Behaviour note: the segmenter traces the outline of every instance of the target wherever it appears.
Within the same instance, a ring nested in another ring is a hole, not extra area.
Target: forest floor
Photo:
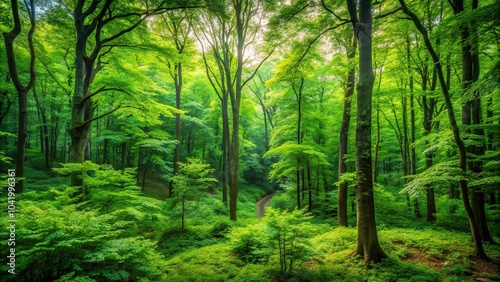
[[[356,232],[354,227],[340,229],[320,221],[314,224],[318,229],[310,240],[316,247],[319,255],[299,265],[293,281],[494,281],[500,281],[500,264],[499,259],[488,261],[473,257],[470,239],[466,233],[443,230],[404,228],[393,228],[381,227],[380,236],[384,248],[390,256],[388,260],[370,270],[363,269],[358,260],[350,255],[355,246]],[[276,266],[271,263],[250,263],[242,261],[231,251],[231,242],[223,238],[213,241],[201,235],[208,228],[204,225],[198,227],[192,225],[183,240],[197,240],[200,244],[189,243],[190,247],[180,247],[179,251],[167,256],[167,260],[169,281],[278,281],[275,275]],[[143,194],[163,201],[167,195],[168,184],[156,174],[149,173]],[[271,205],[271,199],[275,194],[268,194],[253,200],[255,220],[264,216],[265,208]],[[246,216],[236,226],[248,227],[259,223],[248,218],[252,214],[247,211]],[[498,254],[499,250],[497,245],[490,245],[490,253]],[[242,197],[248,196],[243,191],[247,190],[242,188]],[[245,209],[252,208],[248,202]],[[171,237],[172,243],[178,240]]]
[[[452,252],[458,250],[452,250],[450,251],[444,250],[440,256],[436,256],[431,254],[425,249],[417,247],[412,247],[399,243],[395,243],[395,246],[402,249],[406,249],[406,256],[401,258],[402,261],[409,262],[420,265],[426,265],[430,268],[435,270],[439,273],[443,273],[443,268],[450,267],[450,256]],[[500,274],[500,262],[493,259],[491,260],[486,260],[469,255],[468,259],[471,265],[469,269],[464,274],[471,277],[471,281],[492,281],[485,277],[485,275],[492,276]]]

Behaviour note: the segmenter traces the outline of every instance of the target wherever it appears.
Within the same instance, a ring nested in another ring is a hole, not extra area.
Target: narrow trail
[[[259,219],[263,217],[265,213],[265,208],[270,205],[270,201],[274,194],[268,194],[262,198],[256,203],[257,213],[257,218],[259,218]]]

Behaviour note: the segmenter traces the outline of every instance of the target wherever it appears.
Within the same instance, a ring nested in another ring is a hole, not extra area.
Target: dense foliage
[[[452,281],[500,279],[500,98],[500,23],[500,1],[488,0],[369,1],[303,0],[162,1],[90,0],[22,1],[0,0],[0,28],[4,39],[0,44],[0,163],[4,211],[0,218],[7,227],[0,231],[1,252],[0,281]]]

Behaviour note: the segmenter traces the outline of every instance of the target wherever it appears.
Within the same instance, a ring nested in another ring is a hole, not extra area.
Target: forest
[[[0,281],[277,281],[500,281],[500,0],[157,0],[0,0],[0,168],[2,213]]]

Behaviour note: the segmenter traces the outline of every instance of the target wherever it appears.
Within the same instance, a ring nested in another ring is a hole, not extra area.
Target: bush
[[[286,211],[279,212],[272,209],[266,209],[267,214],[262,224],[251,225],[244,227],[234,228],[229,236],[231,240],[231,250],[242,260],[246,262],[258,262],[277,261],[279,265],[279,279],[285,280],[292,274],[294,267],[297,263],[311,259],[314,252],[313,244],[308,240],[312,236],[311,232],[312,228],[307,221],[311,218],[308,216],[304,215],[303,211],[295,210],[290,213]]]
[[[18,222],[17,227],[16,253],[19,257],[19,263],[16,263],[17,281],[53,281],[61,278],[82,281],[85,277],[99,281],[121,281],[141,278],[147,280],[157,281],[162,279],[163,258],[156,252],[154,243],[141,237],[124,236],[123,229],[129,222],[117,220],[113,215],[100,215],[94,211],[82,211],[78,205],[68,205],[59,209],[47,203],[37,204],[30,201],[24,201],[19,204]]]
[[[468,223],[467,216],[462,203],[460,199],[449,199],[448,196],[442,196],[437,199],[436,207],[438,207],[436,215],[436,225],[445,228],[449,230],[458,230],[466,232],[470,231]]]
[[[239,227],[233,228],[228,236],[231,241],[230,243],[232,252],[238,256],[242,261],[255,263],[256,262],[266,262],[269,258],[270,253],[267,248],[268,246],[266,240],[266,227],[262,224],[257,224],[255,225],[250,225],[246,227]]]
[[[214,238],[225,238],[228,233],[233,225],[233,223],[228,219],[224,217],[225,218],[220,218],[212,224],[211,228],[210,233]]]

